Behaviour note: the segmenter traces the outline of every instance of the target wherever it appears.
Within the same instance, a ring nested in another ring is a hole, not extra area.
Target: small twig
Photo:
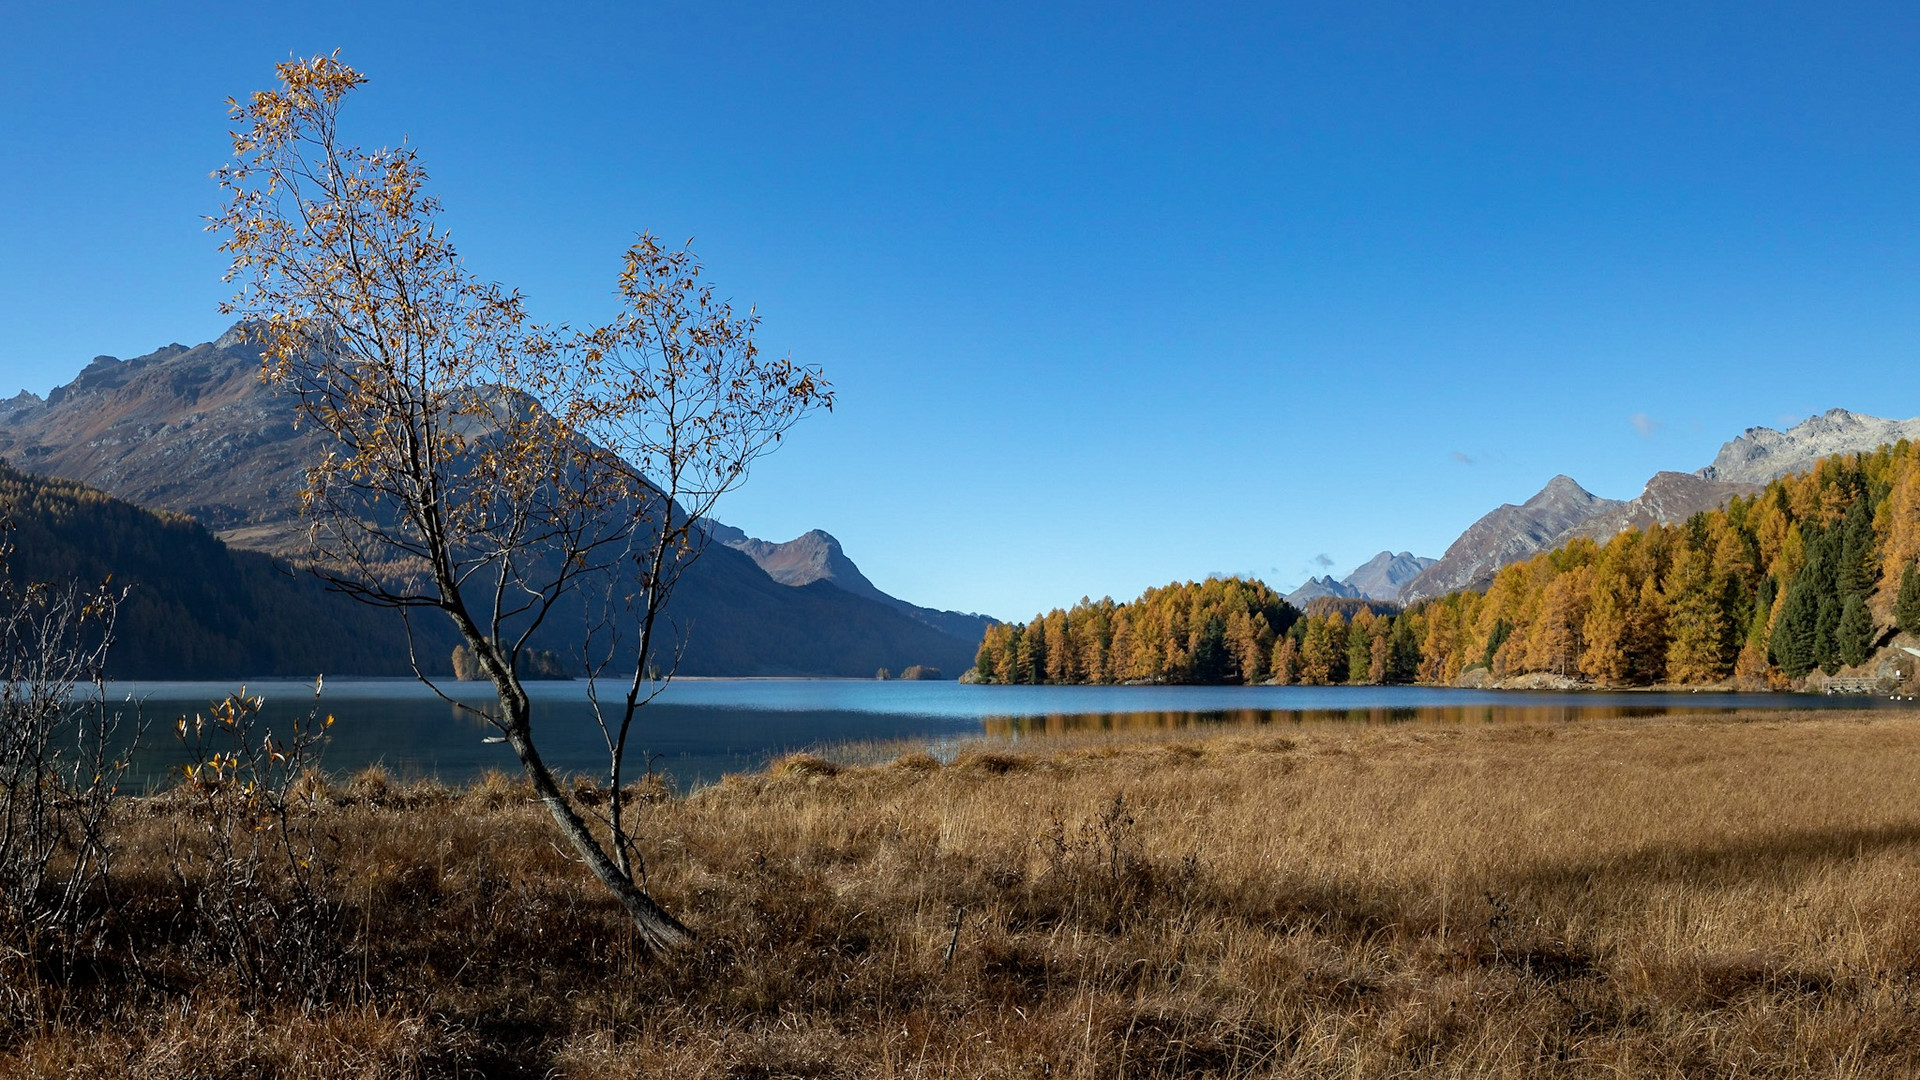
[[[964,918],[965,910],[964,906],[958,906],[955,911],[954,920],[950,939],[945,951],[941,970],[944,974],[950,967],[955,955]]]

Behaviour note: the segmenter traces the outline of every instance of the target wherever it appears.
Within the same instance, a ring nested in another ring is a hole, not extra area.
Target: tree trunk
[[[657,904],[654,900],[614,863],[564,795],[531,740],[524,713],[510,725],[507,740],[520,759],[537,793],[564,835],[597,879],[620,901],[637,928],[644,948],[651,953],[690,943],[695,934]]]

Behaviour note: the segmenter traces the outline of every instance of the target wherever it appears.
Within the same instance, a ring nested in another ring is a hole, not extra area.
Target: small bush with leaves
[[[194,944],[209,960],[229,966],[242,987],[256,997],[292,997],[311,1004],[331,997],[349,966],[339,939],[344,923],[341,906],[333,897],[336,840],[325,837],[316,826],[323,787],[316,769],[333,716],[322,716],[318,702],[321,684],[316,680],[314,707],[279,736],[260,722],[263,699],[240,692],[213,703],[208,713],[178,719],[174,732],[188,752],[181,789],[192,807],[170,844],[169,867],[191,905]]]

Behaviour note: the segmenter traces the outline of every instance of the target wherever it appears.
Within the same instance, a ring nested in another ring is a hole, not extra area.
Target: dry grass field
[[[695,947],[650,963],[633,955],[616,908],[556,847],[543,812],[502,777],[457,792],[365,775],[339,788],[320,818],[334,918],[316,945],[260,931],[268,948],[320,950],[291,966],[268,954],[247,966],[181,926],[180,911],[198,885],[168,856],[194,828],[182,800],[154,797],[121,821],[115,912],[98,955],[57,979],[10,964],[12,1026],[0,1031],[0,1075],[27,1076],[1073,1077],[1911,1077],[1920,1064],[1920,715],[1879,712],[1502,726],[1306,727],[1051,740],[979,749],[944,765],[923,754],[856,768],[804,756],[647,809],[651,890],[701,933]]]

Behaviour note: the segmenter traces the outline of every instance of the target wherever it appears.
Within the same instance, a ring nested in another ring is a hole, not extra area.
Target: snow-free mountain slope
[[[1406,602],[1437,597],[1457,590],[1484,586],[1499,568],[1550,549],[1574,527],[1602,513],[1626,505],[1622,501],[1604,499],[1590,493],[1566,475],[1557,475],[1541,490],[1522,504],[1504,504],[1480,518],[1450,545],[1442,557],[1410,583],[1401,596]]]
[[[311,427],[296,427],[294,401],[260,381],[258,354],[231,331],[218,341],[191,347],[172,345],[132,360],[98,357],[73,380],[42,399],[28,393],[0,403],[0,457],[27,471],[83,482],[141,507],[185,513],[233,546],[285,557],[304,553],[304,529],[297,510],[304,464],[318,449]],[[789,559],[796,567],[813,557],[827,572],[788,584],[769,576],[748,553],[716,544],[694,563],[674,596],[674,616],[693,633],[683,670],[695,674],[870,675],[880,666],[898,669],[919,663],[956,673],[970,664],[986,620],[962,615],[950,620],[879,593],[823,532],[824,539],[791,549]],[[561,651],[568,642],[555,640],[545,646]]]

